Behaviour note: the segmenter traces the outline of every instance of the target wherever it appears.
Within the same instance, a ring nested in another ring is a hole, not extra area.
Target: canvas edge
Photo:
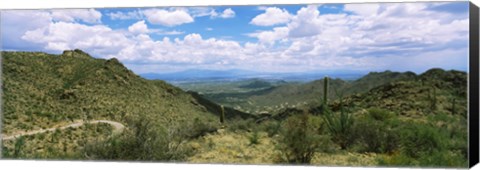
[[[479,9],[474,3],[470,2],[469,7],[469,94],[469,118],[468,116],[469,126],[469,153],[468,158],[470,168],[477,164],[479,161]]]

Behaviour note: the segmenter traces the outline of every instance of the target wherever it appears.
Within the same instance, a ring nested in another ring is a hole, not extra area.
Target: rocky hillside
[[[218,117],[204,106],[199,103],[195,97],[163,81],[155,80],[146,80],[136,75],[125,67],[116,59],[96,59],[80,50],[66,51],[60,55],[55,55],[37,52],[2,52],[3,110],[2,133],[9,135],[15,132],[46,128],[53,125],[65,123],[75,120],[107,119],[122,122],[127,117],[144,115],[160,124],[169,124],[188,121],[196,119],[214,124],[218,123]]]
[[[385,84],[374,88],[365,93],[357,94],[345,98],[347,105],[367,108],[376,107],[394,111],[401,115],[412,117],[437,113],[456,114],[466,116],[467,112],[467,73],[453,70],[447,71],[435,68],[427,71],[419,75],[411,75],[413,77],[391,82]]]
[[[373,72],[353,82],[345,82],[342,80],[330,80],[328,95],[330,101],[329,106],[334,111],[338,111],[341,104],[337,93],[341,94],[343,105],[350,110],[354,112],[361,112],[373,108],[378,108],[391,111],[397,114],[407,117],[415,118],[438,113],[460,115],[466,118],[467,110],[467,73],[453,70],[447,71],[437,68],[433,68],[419,75],[409,72],[402,73],[389,71],[383,72]],[[306,98],[311,97],[321,101],[323,94],[323,80],[316,81],[302,85],[295,85],[290,92],[293,98]],[[286,119],[290,114],[301,113],[306,108],[310,113],[321,114],[321,104],[315,103],[299,107],[289,107],[272,114],[271,117],[277,119]],[[301,86],[309,88],[298,88]]]

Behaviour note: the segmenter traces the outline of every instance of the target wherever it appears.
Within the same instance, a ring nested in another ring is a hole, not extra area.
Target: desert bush
[[[372,118],[379,121],[383,121],[391,118],[394,117],[394,114],[386,110],[385,110],[378,108],[372,108],[368,110],[368,115]]]
[[[10,151],[4,144],[4,142],[1,142],[1,145],[2,149],[0,150],[1,152],[1,157],[4,158],[9,158],[11,154],[10,155]]]
[[[187,136],[190,138],[195,138],[206,135],[208,133],[215,132],[217,129],[217,127],[213,124],[212,123],[203,121],[198,118],[195,118],[193,122],[188,129],[190,129],[190,132],[186,132],[189,134]]]
[[[360,151],[365,152],[388,153],[392,152],[398,148],[398,143],[399,137],[395,130],[382,121],[378,121],[368,117],[366,118],[362,118],[357,120],[354,126],[354,134],[356,139],[356,143],[361,146]]]
[[[22,151],[25,145],[25,139],[22,135],[21,137],[17,138],[15,142],[14,149],[13,157],[16,158],[18,158],[22,156],[23,151]]]
[[[460,167],[464,168],[468,166],[468,162],[466,158],[465,160],[462,155],[459,153],[452,152],[448,151],[435,151],[430,154],[423,154],[418,160],[418,165],[424,167]]]
[[[468,166],[468,162],[467,159],[462,158],[462,156],[458,153],[451,152],[447,151],[435,151],[431,153],[423,153],[417,158],[413,158],[403,153],[397,153],[393,155],[389,156],[383,156],[377,159],[377,163],[381,166],[405,166],[412,167],[410,166],[427,167],[432,167],[436,168],[443,167],[453,167],[464,168]]]
[[[353,129],[354,119],[351,113],[342,107],[339,114],[337,114],[333,112],[328,109],[325,109],[326,112],[324,113],[323,118],[326,126],[329,131],[333,141],[338,144],[341,148],[341,149],[345,149],[349,146],[354,143],[355,134],[351,132],[353,132]]]
[[[282,154],[283,161],[288,163],[301,164],[309,164],[315,152],[322,151],[322,147],[328,148],[330,139],[327,135],[321,134],[318,132],[323,132],[322,128],[322,124],[319,123],[318,119],[313,119],[311,115],[306,113],[297,115],[290,117],[285,121],[281,131],[280,130],[281,137],[278,143],[279,143],[278,148]]]
[[[279,133],[279,132],[281,128],[281,123],[279,121],[273,120],[268,120],[264,122],[263,122],[259,125],[259,129],[261,129],[263,131],[267,132],[268,136],[271,137]]]
[[[255,145],[260,143],[259,137],[260,138],[259,134],[259,130],[256,128],[255,128],[252,133],[248,138],[249,138],[250,145]]]
[[[441,151],[445,148],[444,141],[446,140],[442,134],[438,132],[438,130],[431,126],[425,124],[419,123],[407,123],[401,127],[400,132],[401,139],[400,140],[403,153],[410,157],[414,158],[418,158],[424,154],[430,154],[436,151]]]
[[[363,152],[390,153],[391,153],[399,148],[399,140],[400,138],[397,130],[400,124],[401,124],[397,118],[393,116],[394,114],[388,111],[380,109],[369,109],[368,114],[362,117],[358,117],[354,124],[352,138],[355,138],[356,145],[360,145],[360,151]]]
[[[234,132],[239,131],[252,131],[252,128],[256,126],[254,120],[250,119],[245,119],[237,118],[228,122],[227,130]]]
[[[143,117],[135,121],[130,121],[129,124],[130,129],[125,130],[121,135],[111,137],[105,141],[90,143],[87,144],[84,149],[84,154],[87,159],[100,160],[131,160],[154,161],[174,161],[183,160],[188,156],[191,149],[187,148],[185,144],[187,137],[186,132],[176,127],[171,127],[167,128],[154,125],[151,120]]]

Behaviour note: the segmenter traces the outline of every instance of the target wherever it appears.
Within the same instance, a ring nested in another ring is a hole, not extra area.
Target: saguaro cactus
[[[324,93],[323,91],[324,95],[323,100],[323,104],[324,112],[326,108],[328,103],[328,97],[327,99],[328,93],[328,77],[324,77]]]
[[[224,124],[222,123],[224,123],[225,115],[224,107],[225,106],[221,105],[221,110],[220,119],[220,123]]]

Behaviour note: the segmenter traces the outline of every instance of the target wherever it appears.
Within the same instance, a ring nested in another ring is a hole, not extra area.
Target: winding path
[[[60,127],[45,129],[36,130],[24,132],[20,132],[16,134],[9,136],[2,136],[2,140],[11,140],[19,137],[22,136],[34,135],[35,134],[49,132],[54,131],[57,129],[64,130],[62,129],[72,128],[76,128],[81,126],[86,123],[93,124],[100,123],[104,123],[112,125],[114,129],[112,130],[113,134],[121,133],[125,127],[124,125],[118,122],[106,120],[93,120],[86,122],[82,121],[76,122]]]

